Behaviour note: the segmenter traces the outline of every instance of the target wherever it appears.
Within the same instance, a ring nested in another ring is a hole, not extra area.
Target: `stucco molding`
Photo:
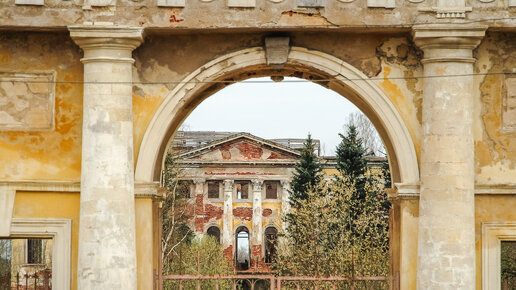
[[[9,236],[10,234],[11,221],[14,207],[15,196],[16,192],[15,188],[5,184],[0,184],[0,236]]]
[[[41,180],[22,180],[20,181],[0,181],[0,204],[1,206],[8,204],[3,202],[2,198],[5,198],[3,192],[7,190],[15,191],[52,192],[80,192],[80,182],[72,181],[63,181]],[[160,186],[159,182],[140,182],[135,184],[135,198],[156,197],[161,197],[164,189]],[[0,234],[2,228],[0,222]]]
[[[501,265],[500,261],[501,241],[516,241],[516,221],[509,221],[505,222],[488,222],[482,223],[482,289],[487,290],[501,289],[501,281],[500,277]]]
[[[401,117],[393,104],[374,81],[367,81],[368,77],[363,73],[349,64],[335,57],[319,51],[310,50],[300,47],[292,47],[286,65],[299,66],[324,73],[332,77],[337,84],[346,88],[363,102],[378,121],[375,125],[381,125],[384,139],[393,146],[389,152],[391,166],[395,164],[401,183],[419,183],[419,169],[415,147],[410,134]],[[157,170],[162,168],[161,148],[166,148],[168,131],[175,130],[174,126],[181,123],[186,117],[184,111],[189,110],[184,106],[193,99],[198,98],[200,93],[205,90],[205,83],[216,80],[222,77],[249,67],[266,66],[267,61],[263,47],[254,47],[231,53],[218,58],[202,66],[182,80],[168,95],[158,109],[145,132],[140,149],[136,166],[135,181],[152,181]]]
[[[29,219],[13,218],[11,225],[11,236],[29,237],[32,236],[43,236],[53,238],[52,259],[52,285],[54,289],[61,290],[70,289],[71,285],[71,228],[72,223],[70,219],[54,219],[50,218],[46,219]]]

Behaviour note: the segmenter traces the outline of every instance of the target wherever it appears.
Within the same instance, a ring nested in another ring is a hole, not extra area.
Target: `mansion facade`
[[[194,208],[191,226],[196,236],[211,235],[217,238],[222,245],[226,256],[234,260],[236,271],[267,271],[266,264],[270,263],[275,253],[275,243],[278,232],[284,226],[282,218],[289,210],[289,186],[294,170],[294,166],[300,157],[300,150],[303,145],[303,139],[280,139],[266,140],[247,133],[215,132],[178,132],[170,148],[178,153],[178,164],[182,169],[181,179],[189,183],[191,197]],[[335,157],[321,157],[321,162],[327,174],[332,174],[336,166]],[[382,157],[367,156],[369,165],[379,167],[387,160]],[[320,151],[320,140],[314,140],[315,151],[318,155]]]

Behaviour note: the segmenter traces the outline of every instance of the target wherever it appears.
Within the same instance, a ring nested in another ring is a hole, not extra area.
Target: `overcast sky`
[[[224,131],[247,132],[265,139],[282,138],[306,138],[308,133],[312,133],[312,138],[321,140],[321,147],[323,155],[333,155],[336,147],[340,141],[338,133],[343,131],[343,126],[349,113],[359,110],[345,98],[335,92],[313,83],[294,78],[287,78],[282,82],[273,82],[268,78],[257,78],[234,84],[225,88],[208,98],[196,108],[183,124],[188,131]],[[303,81],[301,82],[287,82],[289,81]],[[251,83],[258,81],[262,83]]]

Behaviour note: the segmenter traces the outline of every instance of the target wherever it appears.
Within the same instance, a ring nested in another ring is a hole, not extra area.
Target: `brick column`
[[[252,264],[253,266],[257,259],[261,261],[262,256],[263,242],[263,235],[264,235],[262,227],[262,190],[263,180],[252,180],[253,188],[253,202],[252,231],[250,243],[251,243],[251,253]]]
[[[225,254],[229,259],[233,260],[233,245],[234,241],[233,228],[233,188],[234,180],[224,180],[224,206],[223,217],[222,240],[222,244]]]
[[[142,43],[142,28],[84,26],[86,27],[69,27],[71,37],[84,50],[84,56],[81,60],[84,65],[84,81],[81,184],[78,264],[78,289],[137,289],[135,230],[133,138],[132,105],[132,51]]]
[[[475,60],[472,55],[472,51],[480,42],[484,35],[485,27],[466,25],[439,25],[414,26],[414,36],[416,44],[424,51],[424,74],[423,101],[423,138],[421,158],[421,186],[419,206],[418,260],[418,289],[475,289],[475,239],[474,216],[474,162],[473,123],[473,64]]]

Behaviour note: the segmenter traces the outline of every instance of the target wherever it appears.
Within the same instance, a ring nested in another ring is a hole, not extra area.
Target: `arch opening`
[[[235,244],[235,266],[237,270],[244,271],[250,269],[250,239],[249,230],[244,226],[240,226],[235,230],[236,236],[235,234],[236,239]]]
[[[269,264],[273,262],[276,255],[276,251],[277,237],[278,232],[276,228],[274,227],[269,227],[267,228],[266,228],[264,233],[265,239],[265,263]]]
[[[220,245],[220,229],[216,226],[212,226],[208,228],[206,233],[208,234],[206,235],[213,237]]]
[[[135,175],[136,181],[145,182],[159,181],[165,153],[175,133],[186,118],[201,102],[216,92],[231,84],[251,78],[266,76],[277,76],[296,77],[306,79],[328,88],[347,98],[367,116],[376,128],[386,148],[393,182],[408,184],[417,184],[419,180],[418,164],[414,146],[411,136],[396,109],[389,99],[373,81],[369,81],[365,75],[350,65],[332,56],[319,52],[293,46],[285,66],[280,72],[267,66],[263,48],[257,47],[236,52],[219,58],[207,64],[191,74],[169,94],[158,110],[151,122],[144,136],[139,152]]]

